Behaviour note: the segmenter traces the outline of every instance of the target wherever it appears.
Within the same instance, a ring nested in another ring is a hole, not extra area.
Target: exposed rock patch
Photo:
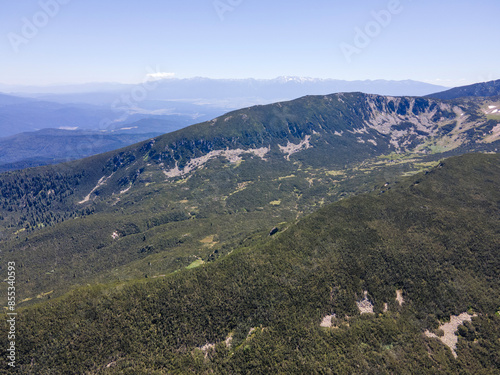
[[[373,313],[374,307],[374,306],[368,298],[368,293],[369,292],[365,291],[363,300],[356,302],[356,303],[361,315],[362,314]]]
[[[305,150],[311,147],[310,142],[311,135],[307,135],[304,140],[303,140],[298,144],[294,144],[289,141],[288,142],[286,146],[284,146],[278,145],[280,149],[281,152],[285,154],[286,159],[289,160],[291,155],[303,150]]]
[[[334,314],[332,315],[328,315],[323,318],[320,324],[321,327],[328,328],[332,328],[333,324],[332,323],[332,319],[336,318],[336,315]]]
[[[463,313],[458,316],[451,316],[450,322],[443,324],[438,328],[444,332],[443,337],[439,337],[433,333],[426,331],[424,334],[428,337],[439,339],[441,342],[450,348],[454,357],[457,358],[456,347],[458,340],[456,333],[458,327],[467,321],[470,322],[475,315],[471,315],[467,313]]]
[[[90,200],[92,193],[93,193],[99,188],[102,186],[113,176],[114,172],[109,176],[108,177],[104,176],[99,180],[97,184],[91,191],[82,201],[81,201],[77,203],[82,204],[87,202]]]
[[[208,343],[203,346],[199,348],[204,354],[205,355],[205,359],[209,354],[209,353],[215,350],[215,344],[212,343]]]
[[[208,153],[207,154],[197,158],[191,159],[187,164],[181,171],[177,163],[174,168],[163,172],[168,178],[178,177],[183,176],[201,167],[205,164],[210,160],[220,156],[224,157],[232,163],[236,163],[242,161],[241,155],[246,154],[252,154],[259,157],[265,161],[265,155],[270,151],[270,147],[265,147],[257,149],[251,149],[245,150],[241,149],[229,150],[231,149],[221,150],[215,150]]]
[[[403,290],[397,290],[396,293],[396,300],[399,304],[401,307],[404,302],[403,294]]]

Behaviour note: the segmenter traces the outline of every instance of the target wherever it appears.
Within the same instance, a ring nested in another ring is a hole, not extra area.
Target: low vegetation
[[[273,236],[263,236],[233,248],[231,254],[213,262],[158,278],[82,287],[68,294],[19,310],[18,373],[27,374],[130,374],[203,373],[346,374],[360,373],[437,374],[494,374],[500,366],[500,280],[500,232],[500,156],[473,154],[445,160],[429,172],[418,174],[372,192],[328,205],[293,225],[287,226]],[[459,328],[455,359],[451,350],[437,339],[425,336],[426,331],[436,332],[444,322],[465,312],[477,315]],[[357,305],[365,296],[374,306],[374,313],[360,315]],[[319,326],[326,315],[335,315],[335,324],[330,329]]]

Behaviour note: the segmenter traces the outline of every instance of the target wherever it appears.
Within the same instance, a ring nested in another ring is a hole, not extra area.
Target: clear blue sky
[[[412,79],[452,86],[500,78],[500,50],[498,43],[500,32],[500,1],[496,0],[365,0],[347,1],[325,0],[108,0],[5,0],[0,2],[0,83],[33,85],[64,83],[109,82],[137,83],[143,80],[151,68],[183,78],[199,76],[215,78],[272,78],[284,75],[354,80],[361,79]],[[392,10],[390,19],[377,20],[373,13]],[[368,40],[356,36],[356,30],[369,31]],[[41,3],[53,4],[44,11]],[[36,28],[26,27],[26,19]],[[219,14],[213,4],[219,4]]]

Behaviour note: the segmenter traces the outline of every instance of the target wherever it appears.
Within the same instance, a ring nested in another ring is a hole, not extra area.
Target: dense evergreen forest
[[[473,154],[445,160],[429,172],[406,178],[391,186],[329,205],[295,224],[283,227],[278,233],[235,248],[221,260],[153,279],[145,278],[130,282],[82,287],[66,295],[19,310],[18,333],[19,366],[16,371],[23,374],[148,374],[185,373],[250,374],[258,373],[307,374],[495,374],[500,366],[500,282],[498,276],[500,268],[500,159],[498,155]],[[424,335],[427,330],[441,336],[440,325],[463,313],[469,313],[473,320],[459,327],[455,358],[451,349],[438,340]],[[373,312],[363,313],[359,304],[372,305]],[[330,319],[330,327],[321,327],[325,317]],[[399,290],[403,301],[397,300]]]

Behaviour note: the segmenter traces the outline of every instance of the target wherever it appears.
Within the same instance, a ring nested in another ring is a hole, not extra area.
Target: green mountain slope
[[[469,99],[450,102],[418,98],[397,98],[355,93],[302,98],[294,101],[239,110],[205,123],[200,124],[116,151],[69,163],[8,173],[0,175],[0,260],[12,259],[22,266],[19,292],[26,304],[62,294],[71,288],[91,283],[160,276],[176,271],[199,261],[210,262],[226,255],[237,245],[258,241],[275,228],[281,230],[285,224],[317,210],[321,206],[360,192],[365,192],[394,181],[401,175],[414,173],[434,166],[445,156],[474,151],[495,151],[500,143],[495,114],[488,112],[495,102],[491,99]]]
[[[116,151],[72,163],[17,173],[1,175],[2,195],[8,212],[17,211],[18,215],[6,214],[10,221],[9,225],[17,230],[31,224],[48,224],[47,219],[33,214],[29,201],[35,199],[43,190],[47,195],[50,191],[39,179],[40,175],[61,177],[64,192],[57,197],[65,207],[65,211],[76,211],[90,204],[103,202],[129,188],[136,190],[149,183],[168,183],[179,178],[186,177],[215,160],[229,161],[232,166],[246,159],[252,159],[263,164],[280,163],[290,170],[289,164],[300,163],[305,168],[343,169],[383,155],[411,153],[419,159],[435,159],[434,154],[497,150],[500,139],[498,124],[499,116],[494,110],[500,103],[493,100],[463,100],[451,103],[419,98],[396,98],[356,94],[339,94],[323,97],[307,97],[289,102],[249,108],[230,113],[212,121],[196,125]]]
[[[294,225],[284,227],[279,233],[240,246],[219,261],[157,279],[82,288],[63,297],[18,310],[18,373],[28,374],[49,373],[141,374],[192,373],[354,374],[377,373],[422,374],[494,374],[500,366],[500,318],[497,312],[500,305],[500,190],[500,155],[472,154],[446,160],[426,174],[422,173],[366,194],[329,205]],[[464,313],[473,321],[459,327],[457,344],[454,352],[438,339],[430,337],[426,330],[439,334],[439,325]]]

